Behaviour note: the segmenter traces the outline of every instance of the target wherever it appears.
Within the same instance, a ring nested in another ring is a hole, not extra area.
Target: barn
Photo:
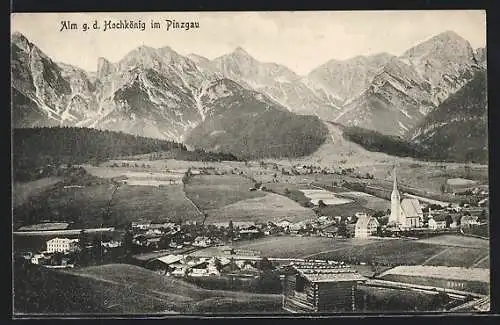
[[[350,267],[330,262],[296,262],[291,264],[284,268],[283,293],[283,309],[293,313],[339,312],[356,311],[355,296],[358,282],[364,282],[366,279]]]

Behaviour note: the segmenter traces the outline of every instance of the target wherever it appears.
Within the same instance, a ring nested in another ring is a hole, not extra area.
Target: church
[[[423,212],[419,202],[417,199],[412,199],[406,198],[401,201],[397,185],[396,169],[394,167],[393,178],[393,190],[391,196],[391,213],[389,217],[388,225],[397,227],[403,229],[419,228],[422,227],[423,221]]]

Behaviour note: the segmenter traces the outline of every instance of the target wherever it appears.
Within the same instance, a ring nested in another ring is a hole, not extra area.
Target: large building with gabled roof
[[[375,217],[364,214],[364,215],[359,216],[355,226],[355,237],[358,238],[364,238],[375,235],[376,234],[379,223]]]

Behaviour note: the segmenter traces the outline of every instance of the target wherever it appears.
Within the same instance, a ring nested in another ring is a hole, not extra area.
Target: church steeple
[[[396,166],[395,168],[394,166],[393,171],[393,193],[396,192],[398,192],[397,185]]]
[[[396,167],[394,165],[393,172],[393,189],[391,195],[391,213],[389,219],[389,224],[400,224],[401,210],[401,205],[399,192],[397,186],[397,184]]]

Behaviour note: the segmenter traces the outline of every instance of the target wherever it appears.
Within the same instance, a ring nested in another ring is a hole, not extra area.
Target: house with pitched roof
[[[363,282],[367,279],[361,275],[356,271],[347,266],[335,262],[319,261],[311,261],[307,262],[295,262],[289,265],[284,268],[283,296],[283,309],[293,313],[336,312],[343,312],[356,311],[356,304],[355,297],[358,283]]]
[[[364,214],[359,216],[355,226],[355,237],[358,238],[368,238],[366,237],[372,236],[376,234],[379,223],[376,218]]]

